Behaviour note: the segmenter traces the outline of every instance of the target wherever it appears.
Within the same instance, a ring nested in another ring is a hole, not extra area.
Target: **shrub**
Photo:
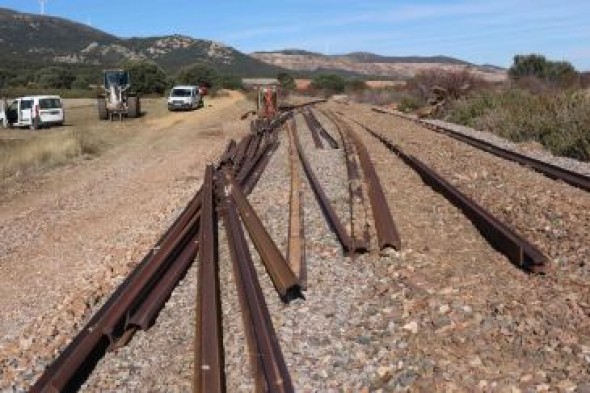
[[[176,83],[181,84],[185,84],[205,86],[212,90],[218,90],[221,84],[221,77],[215,69],[205,64],[195,64],[195,65],[185,68],[180,72],[176,79]]]
[[[416,97],[412,96],[408,96],[401,99],[398,105],[398,109],[401,111],[406,112],[410,112],[418,109],[423,106],[423,104],[421,100],[420,100]]]
[[[65,68],[60,66],[52,66],[41,69],[37,72],[35,76],[35,81],[40,88],[45,88],[70,89],[73,82],[76,78],[72,72]]]
[[[72,83],[71,89],[75,89],[82,90],[89,89],[89,83],[88,79],[84,77],[78,76]]]
[[[447,114],[448,120],[480,129],[491,131],[499,135],[517,142],[533,140],[539,142],[554,154],[566,156],[590,162],[590,99],[581,91],[568,91],[536,95],[521,89],[511,89],[497,92],[485,92],[472,97],[459,100],[453,103]]]
[[[130,72],[131,86],[134,91],[144,94],[154,94],[162,95],[165,91],[167,87],[167,78],[165,73],[159,66],[152,62],[144,61],[128,61],[123,64],[123,68]]]
[[[243,90],[244,86],[240,77],[231,75],[224,75],[219,77],[219,83],[221,88],[235,90]]]
[[[460,71],[448,71],[432,69],[431,70],[421,71],[414,77],[408,81],[408,89],[414,93],[417,97],[420,100],[425,104],[431,96],[433,89],[438,88],[445,89],[449,98],[457,99],[468,94],[472,90],[485,86],[486,82],[476,76],[468,69],[464,69]]]
[[[390,87],[384,87],[382,88],[367,88],[350,94],[353,101],[375,105],[389,105],[394,103],[398,103],[402,100],[410,97],[409,93],[398,88]]]
[[[346,82],[345,90],[350,93],[351,92],[358,92],[363,90],[368,89],[368,87],[364,80],[352,80]]]
[[[580,76],[573,66],[569,63],[564,61],[549,61],[544,56],[536,54],[531,54],[527,55],[515,55],[513,63],[508,72],[511,79],[516,80],[533,77],[561,87],[571,87],[580,83]]]
[[[333,74],[323,74],[313,78],[310,87],[319,90],[323,90],[326,94],[330,94],[341,93],[345,91],[346,85],[346,81],[341,77],[337,75]]]
[[[277,79],[282,89],[287,90],[293,90],[296,88],[296,84],[295,79],[291,74],[284,72],[282,72],[277,75]]]

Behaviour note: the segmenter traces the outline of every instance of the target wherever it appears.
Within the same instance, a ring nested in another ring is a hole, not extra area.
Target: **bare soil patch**
[[[43,330],[43,326],[60,323],[59,329],[66,333],[84,317],[92,305],[108,294],[157,239],[181,210],[199,186],[205,164],[217,158],[225,147],[228,140],[242,135],[249,130],[248,121],[238,122],[239,115],[250,106],[238,92],[227,97],[212,99],[204,109],[190,112],[168,113],[162,99],[146,105],[147,114],[143,118],[119,122],[100,122],[95,119],[95,107],[73,108],[69,121],[81,128],[87,125],[109,133],[120,133],[118,143],[100,156],[75,160],[57,168],[4,180],[0,194],[0,305],[1,359],[17,347],[21,358],[42,354],[43,341],[58,341],[54,334]],[[80,312],[73,315],[59,315],[67,302],[69,313],[78,301]],[[37,345],[21,346],[18,337],[33,337]]]

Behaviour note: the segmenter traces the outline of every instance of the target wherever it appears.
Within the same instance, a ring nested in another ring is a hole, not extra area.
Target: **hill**
[[[327,55],[295,49],[268,52],[255,52],[250,55],[261,61],[297,72],[317,72],[321,70],[325,72],[343,72],[368,76],[378,76],[382,78],[397,79],[407,79],[424,70],[433,69],[457,70],[468,69],[482,77],[492,81],[503,80],[506,76],[505,70],[495,67],[474,65],[465,61],[445,56],[407,56],[401,57],[383,56],[367,52],[356,52],[340,55]]]
[[[56,64],[68,64],[83,67],[103,68],[116,66],[125,60],[152,60],[170,73],[175,73],[183,67],[199,62],[214,66],[222,73],[244,76],[275,76],[283,69],[264,63],[221,43],[178,35],[156,37],[123,39],[88,26],[57,17],[19,13],[5,8],[0,8],[0,67],[19,67],[32,68]]]

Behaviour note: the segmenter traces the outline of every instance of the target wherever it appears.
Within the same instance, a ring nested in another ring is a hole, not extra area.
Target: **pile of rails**
[[[147,330],[152,325],[172,292],[198,255],[197,313],[195,350],[194,385],[196,392],[224,392],[225,385],[219,274],[218,219],[222,220],[226,232],[257,391],[292,392],[294,388],[273,327],[248,246],[245,228],[281,300],[286,303],[302,297],[307,285],[301,168],[330,228],[340,243],[344,254],[352,255],[369,251],[371,233],[376,234],[378,250],[401,249],[402,243],[381,184],[359,133],[355,132],[354,124],[380,141],[421,176],[426,183],[462,210],[491,244],[517,266],[527,271],[544,272],[547,259],[536,247],[461,192],[416,157],[406,153],[387,136],[362,124],[344,114],[305,107],[295,108],[301,112],[317,149],[339,149],[345,160],[348,178],[349,216],[343,220],[337,213],[320,182],[300,141],[292,111],[283,113],[272,122],[258,121],[253,123],[252,132],[237,142],[232,139],[216,165],[207,165],[204,184],[174,223],[137,267],[37,382],[32,391],[61,391],[78,389],[107,350],[126,344],[138,329]],[[257,183],[279,143],[282,130],[288,143],[291,177],[290,203],[287,253],[283,256],[246,197]],[[338,139],[326,130],[316,116],[319,111],[334,124]]]
[[[240,298],[242,314],[257,391],[277,391],[290,392],[294,390],[271,320],[252,260],[244,231],[246,229],[281,300],[286,303],[303,296],[302,291],[306,286],[306,275],[302,197],[299,170],[300,163],[314,193],[330,226],[340,241],[345,255],[368,251],[369,247],[367,215],[360,221],[355,219],[362,211],[366,192],[370,200],[380,249],[400,248],[401,242],[378,178],[361,141],[348,125],[340,122],[339,129],[343,142],[349,177],[350,205],[350,225],[348,231],[336,213],[313,171],[300,142],[292,112],[286,112],[271,122],[255,122],[251,133],[237,142],[232,139],[216,165],[207,166],[203,185],[174,223],[121,285],[38,380],[31,391],[70,391],[79,389],[103,356],[110,350],[126,345],[137,330],[146,330],[151,327],[174,289],[198,256],[198,274],[194,385],[196,392],[221,392],[225,390],[219,273],[218,218],[222,219],[227,235],[235,280]],[[291,192],[287,257],[283,256],[246,198],[255,186],[278,145],[280,130],[285,130],[290,144]],[[312,133],[319,132],[333,149],[340,147],[335,139],[325,131],[312,113],[303,108],[304,117],[313,125]]]

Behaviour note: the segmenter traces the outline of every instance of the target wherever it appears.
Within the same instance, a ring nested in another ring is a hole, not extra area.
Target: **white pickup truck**
[[[36,96],[29,96],[16,98],[9,105],[4,99],[0,104],[0,123],[4,128],[13,127],[28,127],[31,129],[36,129],[53,125],[63,125],[65,120],[65,115],[60,96],[40,95]]]

